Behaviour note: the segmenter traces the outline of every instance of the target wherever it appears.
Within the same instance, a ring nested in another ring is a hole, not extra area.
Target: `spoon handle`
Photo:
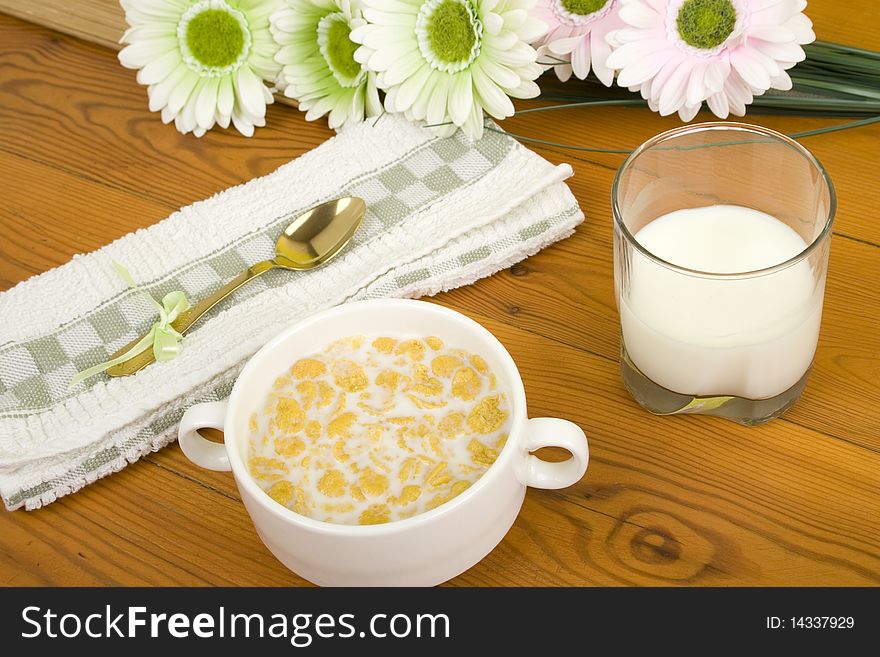
[[[255,264],[231,280],[208,297],[200,301],[183,313],[172,323],[172,327],[183,335],[202,317],[217,304],[243,285],[279,265],[274,260],[267,260]],[[106,370],[107,375],[114,377],[125,376],[133,374],[156,360],[152,349],[148,349],[136,356]],[[114,358],[124,353],[141,339],[141,336],[123,347],[110,357]]]

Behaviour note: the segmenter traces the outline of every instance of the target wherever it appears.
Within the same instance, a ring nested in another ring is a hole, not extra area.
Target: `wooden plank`
[[[576,486],[562,491],[530,490],[521,516],[497,550],[452,585],[613,585],[879,584],[880,575],[880,471],[877,454],[782,421],[755,431],[713,418],[657,418],[639,410],[620,387],[614,362],[477,314],[470,313],[492,330],[511,352],[523,372],[532,416],[562,415],[585,427],[591,438],[591,465],[587,476]],[[231,475],[197,470],[174,445],[37,512],[0,514],[0,574],[16,583],[119,584],[294,584],[300,581],[278,565],[258,540],[239,501]]]
[[[0,0],[0,12],[11,15],[41,26],[113,49],[119,49],[119,40],[127,27],[123,10],[117,0],[48,0]]]
[[[269,172],[299,154],[316,146],[332,134],[326,126],[311,125],[303,131],[298,111],[274,105],[269,107],[270,130],[261,130],[250,140],[233,131],[215,131],[202,140],[180,134],[171,126],[162,125],[158,114],[148,112],[145,88],[137,85],[131,72],[122,68],[106,49],[67,38],[62,39],[35,26],[18,22],[3,20],[0,37],[5,45],[0,57],[5,77],[0,93],[0,148],[107,185],[135,192],[148,199],[176,207],[206,197],[222,189]]]
[[[590,219],[573,237],[511,269],[475,285],[449,292],[442,302],[450,307],[471,310],[602,356],[616,363],[619,352],[619,322],[613,295],[610,220]],[[813,371],[803,398],[785,418],[823,432],[880,451],[880,332],[876,328],[880,291],[871,281],[880,280],[880,257],[875,246],[835,236],[826,292],[821,333]],[[579,194],[577,182],[571,186]]]
[[[617,362],[618,350],[618,321],[609,274],[612,267],[609,209],[603,219],[591,216],[574,237],[549,249],[509,271],[443,296],[441,302],[454,308],[482,314]],[[133,230],[159,221],[174,209],[169,205],[144,199],[133,192],[121,190],[0,150],[0,176],[20,181],[8,190],[5,207],[0,208],[0,225],[10,237],[0,244],[0,281],[8,286],[47,267],[61,264],[77,253],[90,251]],[[880,451],[880,377],[876,376],[877,356],[880,352],[880,331],[874,330],[876,310],[880,305],[880,290],[868,282],[880,279],[880,261],[874,246],[835,236],[820,345],[813,374],[803,400],[785,417],[791,421]],[[572,179],[572,188],[580,199],[590,194],[581,176]],[[49,237],[60,229],[62,240]],[[43,194],[34,195],[32,189],[43,188]]]
[[[0,142],[4,149],[173,205],[185,204],[257,175],[261,175],[317,145],[333,133],[321,121],[304,128],[298,112],[286,106],[275,105],[268,107],[268,128],[259,130],[250,141],[234,131],[213,131],[201,140],[179,134],[147,109],[146,90],[135,83],[133,72],[123,68],[104,49],[69,40],[39,41],[39,28],[21,25],[3,36],[5,47],[0,56],[7,80],[0,92]],[[577,108],[554,112],[522,115],[503,124],[513,133],[576,145],[631,149],[654,134],[680,124],[676,117],[661,117],[643,108]],[[860,165],[880,151],[880,125],[805,141],[822,160],[837,185],[840,199],[836,232],[880,245],[880,227],[870,205],[857,201],[873,184],[872,171]],[[534,147],[551,160],[577,163],[577,178],[590,182],[583,200],[587,211],[597,217],[607,198],[610,181],[624,157]],[[807,129],[840,122],[836,120],[749,115],[748,120],[784,131]],[[190,193],[181,198],[155,182],[156,167],[169,178],[186,177]],[[31,136],[35,131],[41,139],[35,150]],[[220,156],[236,150],[238,159]]]
[[[447,303],[457,308],[487,313],[491,316],[616,361],[618,350],[618,321],[608,273],[612,268],[609,221],[591,217],[573,238],[531,259],[525,264],[473,286],[451,292]],[[880,291],[867,281],[880,279],[880,260],[872,246],[836,236],[825,306],[823,328],[814,371],[803,400],[786,418],[838,437],[880,450],[880,382],[875,374],[880,346],[880,332],[874,330],[875,309],[880,307]],[[132,230],[162,220],[172,209],[170,205],[151,201],[27,159],[0,151],[0,176],[18,176],[22,182],[9,190],[6,207],[0,210],[0,222],[10,237],[0,245],[0,281],[8,286],[51,265],[62,264],[74,254],[92,250]],[[584,199],[583,179],[576,177],[571,184],[576,194]],[[578,321],[571,321],[573,307],[582,307],[588,314]],[[78,227],[64,232],[63,240],[49,237],[63,225]],[[30,190],[40,186],[47,191],[36,197]]]
[[[518,522],[496,551],[452,584],[476,585],[703,584],[873,584],[880,584],[880,409],[877,398],[880,369],[877,230],[874,213],[872,160],[880,130],[872,128],[809,141],[829,167],[841,193],[841,212],[833,247],[822,336],[816,369],[801,403],[783,420],[752,430],[712,418],[656,418],[640,410],[622,389],[616,367],[617,321],[612,289],[608,189],[621,157],[539,149],[549,160],[573,162],[576,174],[570,185],[589,216],[576,235],[502,274],[436,299],[478,319],[499,336],[517,360],[528,390],[531,414],[568,417],[582,425],[591,437],[592,460],[588,477],[568,491],[530,491]],[[173,209],[270,170],[323,141],[331,132],[286,108],[271,107],[270,125],[250,141],[231,133],[211,133],[201,140],[181,136],[146,110],[145,93],[108,51],[0,16],[0,175],[4,180],[4,203],[0,208],[0,286],[5,287],[136,228],[156,222]],[[0,584],[302,584],[260,545],[228,474],[205,472],[188,463],[175,445],[38,512],[0,514]],[[508,129],[586,145],[631,145],[677,121],[634,110],[567,110],[553,118],[525,115],[507,124]],[[877,36],[877,24],[841,21],[852,37],[864,26],[866,43]],[[817,122],[767,117],[766,124],[789,131]],[[813,1],[810,15],[832,17],[833,3]],[[870,3],[859,1],[847,6],[847,16],[867,15]],[[68,236],[57,250],[46,244],[50,230]]]

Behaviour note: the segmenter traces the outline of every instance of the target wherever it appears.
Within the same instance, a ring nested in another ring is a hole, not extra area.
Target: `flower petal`
[[[162,108],[160,116],[163,123],[167,125],[175,119],[176,114],[170,111],[169,107],[167,105]]]
[[[172,115],[177,115],[184,106],[191,94],[199,79],[197,74],[188,69],[181,80],[170,93],[167,106]]]
[[[756,52],[743,49],[739,49],[731,53],[730,60],[732,66],[742,78],[746,82],[752,86],[759,89],[765,89],[769,88],[771,74],[764,65],[763,59],[758,57]],[[777,74],[782,71],[778,70],[774,72]]]
[[[662,55],[658,54],[653,56],[641,58],[634,61],[621,70],[618,76],[618,85],[624,87],[639,85],[652,78],[666,65],[667,61]],[[605,62],[609,64],[614,54],[613,52]]]
[[[787,72],[783,71],[780,75],[771,78],[770,88],[786,91],[791,90],[793,86],[793,83],[791,78]]]
[[[555,40],[546,44],[546,48],[553,54],[558,55],[566,55],[570,53],[581,43],[584,38],[589,38],[589,36],[578,35],[573,37],[563,38]]]
[[[436,72],[425,62],[419,69],[399,85],[394,101],[394,109],[391,111],[403,112],[409,110],[418,97],[424,85],[430,76]],[[425,116],[416,116],[415,119],[421,119]]]
[[[665,116],[676,112],[686,101],[686,93],[687,87],[692,70],[692,62],[688,59],[684,59],[671,74],[663,85],[658,98],[656,89],[653,96],[658,100],[659,111],[661,115]]]
[[[246,117],[237,111],[233,111],[232,116],[232,122],[235,128],[245,137],[252,137],[254,133],[254,124],[249,121]]]
[[[726,119],[729,115],[729,104],[728,99],[725,93],[719,92],[709,96],[707,103],[712,112],[719,118]]]
[[[522,80],[518,86],[514,88],[508,87],[503,89],[511,98],[527,99],[534,98],[540,95],[540,88],[533,80]]]
[[[380,114],[382,110],[381,102],[379,98],[378,89],[375,83],[375,75],[369,73],[366,87],[365,102],[366,103],[365,110],[367,116],[374,116]]]
[[[434,125],[442,123],[448,119],[447,106],[448,91],[450,86],[451,80],[450,76],[446,75],[440,75],[437,79],[428,104],[426,115],[426,121],[428,125]]]
[[[365,97],[366,85],[363,85],[352,94],[351,103],[348,112],[348,117],[345,123],[346,125],[350,123],[363,121],[364,117],[366,101]]]
[[[582,80],[588,76],[590,71],[591,61],[590,39],[586,38],[581,41],[571,54],[571,62],[574,73],[576,77]]]
[[[368,23],[378,25],[402,26],[409,27],[413,26],[415,20],[412,14],[396,13],[397,12],[379,10],[371,8],[366,8],[363,12],[363,16]]]
[[[684,122],[688,122],[692,120],[700,110],[702,103],[698,103],[694,105],[685,105],[680,108],[678,112],[680,119]]]
[[[393,86],[401,83],[408,77],[417,71],[425,62],[421,55],[414,51],[408,55],[397,59],[390,64],[384,72],[383,78],[385,86]],[[370,68],[372,68],[374,56],[370,61]]]
[[[590,40],[591,60],[591,68],[596,76],[606,87],[610,87],[613,83],[614,75],[614,70],[607,65],[607,59],[611,52],[611,46],[603,39],[592,35]]]
[[[447,103],[447,111],[453,123],[460,126],[464,124],[473,108],[474,102],[472,84],[472,77],[469,71],[465,70],[454,75],[452,81]]]
[[[159,111],[167,105],[171,93],[189,72],[189,68],[181,62],[162,82],[151,86],[148,91],[149,99],[149,107],[150,111]]]
[[[182,62],[179,52],[175,51],[169,51],[146,65],[138,71],[137,78],[138,83],[144,85],[150,85],[157,84],[163,80],[177,68]]]
[[[487,57],[481,57],[479,60],[479,65],[488,76],[497,84],[504,89],[513,88],[517,87],[520,83],[521,79],[519,75],[509,68],[498,63]]]
[[[730,65],[728,60],[724,59],[719,59],[710,62],[706,67],[704,74],[704,85],[709,93],[715,93],[719,92],[723,89],[725,81],[730,73]]]
[[[504,26],[504,20],[499,14],[488,12],[481,17],[484,28],[488,34],[499,34]]]
[[[197,124],[195,114],[195,110],[198,97],[202,89],[207,82],[207,78],[199,80],[181,111],[175,118],[175,124],[178,130],[184,134],[186,134],[193,131]]]
[[[797,63],[805,60],[805,53],[802,47],[796,43],[792,42],[784,43],[775,43],[756,41],[752,45],[765,55],[779,62],[792,63]]]
[[[328,117],[328,126],[334,130],[339,130],[345,124],[349,117],[352,104],[351,96],[358,94],[353,94],[350,89],[346,89],[335,96],[335,103]]]
[[[484,118],[482,110],[475,102],[470,109],[469,113],[462,125],[462,129],[466,136],[471,140],[478,140],[482,138],[484,126]]]
[[[632,64],[639,64],[643,67],[648,63],[643,60],[648,59],[661,59],[661,66],[668,58],[667,53],[672,49],[667,42],[651,40],[637,41],[626,43],[613,50],[606,60],[606,64],[611,68],[621,70]]]
[[[747,36],[751,39],[759,39],[765,41],[776,43],[786,43],[794,40],[795,36],[791,31],[782,26],[777,25],[759,24],[750,26],[747,31]]]
[[[429,75],[417,97],[409,111],[416,120],[422,120],[426,118],[428,103],[432,94],[434,86],[439,75]]]
[[[165,37],[163,38],[146,40],[137,42],[127,46],[118,53],[118,59],[122,66],[134,69],[143,67],[168,52],[178,48],[178,43],[176,38]]]
[[[537,53],[535,49],[527,44],[523,43],[519,43],[516,47],[503,51],[494,52],[493,57],[496,62],[513,69],[535,62],[536,59],[540,60],[541,55]],[[542,48],[547,48],[547,46],[542,46]]]
[[[697,64],[692,70],[688,82],[686,93],[686,104],[692,106],[698,106],[706,99],[709,94],[705,86],[704,82],[707,64]]]
[[[235,98],[234,93],[233,82],[231,76],[226,76],[220,79],[217,96],[217,111],[226,116],[231,116],[233,109]]]
[[[652,27],[660,21],[661,17],[651,6],[640,3],[628,3],[620,8],[619,16],[624,22],[633,27],[640,28],[647,28]]]
[[[508,96],[484,73],[480,67],[474,67],[472,75],[473,79],[474,87],[481,105],[490,115],[498,119],[502,119],[513,116],[515,110],[512,102]]]
[[[242,65],[238,70],[233,79],[236,93],[236,97],[243,109],[253,116],[263,116],[265,112],[265,103],[263,98],[262,83],[247,65]]]
[[[805,14],[797,14],[784,24],[794,34],[796,39],[799,44],[804,45],[812,42],[816,40],[816,36],[812,28],[812,22]]]
[[[558,79],[562,82],[569,80],[573,72],[571,64],[561,64],[553,67]]]
[[[531,43],[536,41],[542,37],[548,30],[548,25],[542,21],[535,18],[531,18],[516,29],[516,33],[520,39],[526,42]],[[482,129],[479,133],[482,134]]]
[[[210,78],[207,79],[198,96],[195,105],[195,120],[197,125],[205,130],[210,129],[214,121],[213,119],[217,105],[218,92],[220,84],[220,78]]]

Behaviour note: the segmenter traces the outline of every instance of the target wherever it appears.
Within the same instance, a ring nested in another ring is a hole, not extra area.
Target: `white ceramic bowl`
[[[342,305],[315,315],[283,331],[254,355],[238,377],[228,401],[199,404],[187,410],[178,429],[181,448],[193,462],[208,469],[232,471],[245,506],[262,541],[281,562],[301,576],[319,585],[374,586],[434,585],[460,574],[488,554],[502,539],[519,513],[527,487],[560,488],[574,484],[586,473],[589,451],[583,430],[566,420],[544,418],[528,419],[523,383],[513,360],[501,343],[481,325],[457,312],[430,303],[406,300],[373,300]],[[322,349],[333,340],[359,334],[438,336],[448,345],[481,354],[497,377],[499,388],[508,395],[512,418],[509,438],[494,464],[468,489],[444,505],[410,518],[380,525],[360,526],[332,524],[304,517],[276,503],[254,481],[247,471],[248,420],[253,410],[260,407],[271,384],[298,359]],[[542,461],[529,453],[543,446],[561,446],[573,455],[559,464]],[[224,445],[203,439],[196,430],[206,427],[224,430]]]

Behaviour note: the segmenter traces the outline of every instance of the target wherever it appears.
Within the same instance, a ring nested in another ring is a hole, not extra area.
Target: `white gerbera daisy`
[[[534,81],[543,70],[536,62],[537,51],[528,44],[543,35],[546,25],[528,14],[535,0],[364,0],[364,17],[369,23],[352,31],[351,38],[363,46],[355,52],[355,59],[377,74],[378,86],[386,92],[385,107],[388,112],[402,112],[411,120],[425,121],[430,125],[449,124],[435,130],[448,135],[459,126],[470,139],[479,139],[483,132],[483,111],[500,120],[515,112],[510,98],[533,98],[540,91]]]
[[[597,78],[607,87],[613,83],[614,71],[605,64],[612,48],[605,38],[608,32],[625,27],[619,16],[619,0],[538,0],[532,14],[549,25],[549,30],[537,44],[539,55],[552,59],[558,58],[562,63],[552,65],[560,81],[566,81],[573,74],[580,79],[585,79],[592,68]]]
[[[174,122],[178,130],[185,134],[192,131],[198,138],[217,123],[226,129],[231,121],[243,135],[252,136],[255,126],[265,126],[265,108],[274,100],[263,79],[274,83],[280,67],[274,60],[276,47],[269,30],[269,15],[280,6],[280,0],[120,0],[130,26],[120,41],[126,45],[118,55],[121,65],[138,70],[137,81],[148,86],[150,111],[160,111],[164,123]]]
[[[353,57],[358,46],[349,37],[352,28],[365,25],[358,0],[287,0],[287,6],[273,15],[271,19],[272,33],[280,48],[275,58],[283,67],[279,80],[284,89],[285,95],[298,101],[299,109],[306,112],[306,120],[314,120],[329,113],[328,123],[331,128],[340,130],[345,124],[363,121],[365,115],[372,116],[382,112],[374,73],[367,71]]]
[[[730,112],[741,116],[754,97],[770,89],[791,89],[792,83],[786,71],[805,58],[802,46],[815,40],[811,22],[802,12],[807,4],[805,0],[621,0],[620,17],[628,26],[608,34],[608,41],[617,47],[607,60],[608,65],[619,70],[618,84],[641,92],[652,108],[664,115],[678,112],[683,120],[691,120],[705,100],[716,115],[725,119]]]

